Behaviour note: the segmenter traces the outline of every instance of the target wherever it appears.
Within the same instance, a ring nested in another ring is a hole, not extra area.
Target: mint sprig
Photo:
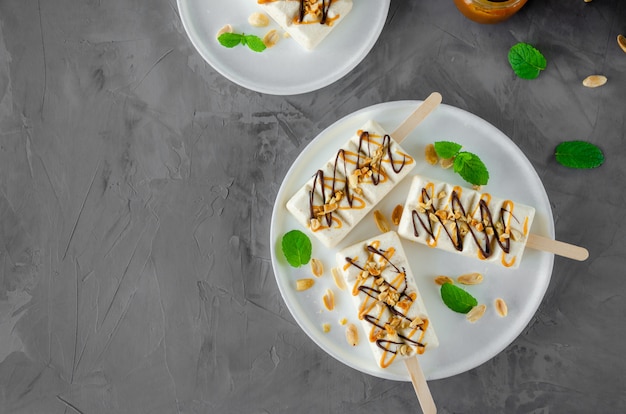
[[[251,50],[255,52],[260,52],[265,51],[266,47],[262,39],[257,36],[253,35],[247,35],[243,33],[227,33],[229,32],[221,34],[218,38],[218,42],[223,46],[228,48],[232,48],[240,44],[246,46]]]
[[[439,141],[434,143],[435,150],[438,156],[445,159],[452,158],[459,152],[462,147],[460,144],[448,141]]]
[[[306,234],[298,230],[292,230],[285,234],[282,239],[281,245],[283,253],[289,264],[293,267],[299,267],[309,262],[311,257],[312,249],[312,245],[310,240]]]
[[[448,282],[442,285],[440,291],[442,300],[447,307],[456,312],[467,314],[472,308],[478,304],[477,300],[470,294],[464,290]]]
[[[561,165],[572,168],[581,169],[589,169],[598,167],[603,164],[605,158],[601,149],[595,145],[585,141],[566,141],[559,144],[555,150],[555,158]]]
[[[466,181],[474,185],[487,185],[489,178],[489,173],[486,166],[476,154],[466,151],[461,151],[462,145],[449,141],[439,141],[434,143],[435,150],[438,156],[445,159],[454,159],[453,164],[453,170],[457,173]]]
[[[518,43],[509,49],[508,60],[513,70],[518,77],[525,79],[533,79],[537,78],[542,70],[546,70],[547,62],[542,53],[531,45],[526,43]]]
[[[457,154],[454,160],[453,169],[466,181],[475,185],[487,185],[489,178],[489,174],[485,165],[479,157],[473,153],[462,151]]]

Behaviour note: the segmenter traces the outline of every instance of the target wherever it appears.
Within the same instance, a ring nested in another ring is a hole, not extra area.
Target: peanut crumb
[[[435,150],[434,144],[431,143],[426,146],[425,151],[425,158],[427,162],[431,165],[435,165],[439,160],[439,158]]]
[[[440,164],[442,168],[447,169],[453,166],[454,162],[454,158],[445,158],[447,159],[442,159],[440,160]]]
[[[218,31],[216,35],[216,38],[219,38],[219,36],[225,33],[233,33],[233,27],[229,24],[227,24],[224,26],[219,30]]]
[[[377,227],[381,233],[387,233],[390,229],[389,225],[386,219],[380,210],[375,210],[374,212],[374,216],[375,222]]]
[[[584,86],[590,88],[594,88],[602,86],[607,83],[607,77],[603,75],[591,75],[587,77],[582,82]]]
[[[248,23],[252,26],[257,27],[265,27],[269,25],[270,21],[268,16],[263,13],[257,12],[255,12],[250,15],[248,19]]]
[[[469,273],[461,275],[457,277],[457,281],[462,284],[467,285],[474,285],[482,283],[483,279],[484,279],[482,274],[477,272],[472,272],[474,273]]]
[[[347,325],[346,332],[346,339],[348,343],[352,346],[356,346],[357,345],[359,340],[357,327],[353,324],[351,323]]]
[[[324,268],[323,264],[320,260],[316,258],[312,258],[310,262],[311,271],[313,275],[317,277],[321,277],[322,276],[324,272]]]
[[[280,36],[275,29],[272,29],[265,34],[262,40],[263,40],[264,45],[268,48],[270,48],[276,45],[280,39]]]
[[[474,307],[467,313],[466,318],[469,322],[473,323],[477,321],[484,316],[486,309],[486,305],[482,304],[480,304]]]
[[[403,205],[399,204],[393,209],[391,216],[391,220],[394,225],[399,225],[403,211]]]
[[[442,285],[446,283],[454,284],[453,283],[455,282],[450,277],[443,275],[438,275],[440,276],[436,276],[434,280],[436,284],[441,286]]]
[[[500,317],[506,317],[508,314],[508,307],[505,301],[501,298],[497,298],[495,301],[495,307],[497,312]]]
[[[314,285],[314,280],[310,278],[305,278],[303,279],[298,279],[296,282],[296,290],[298,291],[302,291],[306,290],[310,288]]]
[[[626,37],[625,37],[621,34],[620,33],[617,37],[617,42],[620,48],[626,53]]]
[[[331,270],[333,280],[335,284],[340,290],[344,290],[346,289],[346,285],[344,280],[340,273],[339,269],[335,267],[334,266]]]
[[[331,289],[327,289],[325,294],[323,296],[323,301],[324,305],[327,310],[331,311],[334,309],[335,303],[334,293]]]

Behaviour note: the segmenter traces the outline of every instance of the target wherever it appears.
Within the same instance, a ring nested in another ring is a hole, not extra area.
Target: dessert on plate
[[[295,217],[302,226],[309,229],[315,237],[329,247],[337,245],[366,215],[380,201],[415,167],[416,162],[377,122],[370,120],[363,125],[346,144],[341,147],[324,166],[313,172],[311,177],[287,203],[287,208]]]
[[[298,43],[307,50],[312,50],[346,17],[352,8],[352,0],[257,0],[258,3],[270,17],[271,17]]]
[[[386,368],[395,362],[422,354],[428,349],[436,348],[439,343],[400,240],[396,232],[391,231],[345,248],[336,254],[336,260],[339,269],[351,293],[358,316],[378,365],[382,368]]]
[[[488,193],[453,185],[445,182],[424,177],[418,175],[413,178],[397,231],[403,238],[430,246],[491,262],[515,269],[519,266],[535,213],[535,208],[506,199],[496,197]]]

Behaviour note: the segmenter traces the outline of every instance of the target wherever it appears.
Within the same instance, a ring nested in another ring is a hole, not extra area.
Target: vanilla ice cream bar
[[[400,240],[396,232],[390,231],[342,250],[336,254],[337,265],[350,289],[357,311],[371,348],[380,367],[385,368],[394,362],[423,353],[428,349],[436,348],[439,343],[419,291]]]
[[[306,49],[311,50],[315,48],[352,9],[352,0],[257,0],[259,5],[295,40]]]
[[[488,193],[482,193],[474,190],[415,175],[411,184],[398,229],[400,236],[409,240],[416,241],[430,246],[500,264],[506,267],[515,268],[519,266],[535,212],[534,208],[508,200],[495,197]]]
[[[314,173],[312,177],[287,203],[287,208],[303,226],[309,228],[315,236],[327,246],[332,247],[341,241],[377,203],[383,199],[395,185],[401,181],[416,165],[415,160],[402,149],[385,131],[380,125],[373,121],[368,121],[344,146],[339,149],[325,165]]]

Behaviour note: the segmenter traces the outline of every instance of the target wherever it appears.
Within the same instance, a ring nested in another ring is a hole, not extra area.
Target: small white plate
[[[255,0],[230,0],[226,1],[206,0],[177,0],[179,10],[183,25],[192,43],[202,57],[218,72],[236,84],[258,92],[276,95],[291,95],[309,92],[322,88],[340,79],[360,63],[370,51],[383,29],[390,6],[390,0],[355,0],[352,10],[314,50],[308,52],[290,38],[282,38],[277,45],[260,53],[256,53],[241,45],[231,49],[221,46],[216,39],[216,34],[224,25],[229,24],[239,33],[254,34],[262,38],[271,28],[278,29],[279,34],[284,32],[273,20],[268,28],[255,28],[246,21],[253,12],[261,11]]]
[[[378,233],[372,212],[334,249],[325,248],[287,212],[285,205],[288,199],[314,174],[315,170],[334,155],[340,146],[369,119],[377,120],[387,131],[393,131],[421,101],[397,101],[368,107],[346,117],[327,128],[310,143],[292,165],[281,186],[274,206],[271,225],[271,256],[278,287],[290,311],[303,330],[325,351],[340,361],[362,372],[388,379],[410,381],[403,364],[394,364],[386,369],[379,368],[367,343],[349,292],[336,288],[331,275],[335,253],[348,245],[364,240]],[[403,240],[403,245],[441,345],[419,357],[427,379],[445,378],[474,368],[498,354],[522,332],[540,305],[550,280],[554,259],[553,255],[529,249],[525,252],[519,269],[510,269]],[[510,139],[489,123],[463,110],[442,104],[402,142],[403,148],[415,156],[418,164],[413,173],[469,187],[453,170],[427,164],[423,155],[426,144],[447,139],[460,143],[465,150],[478,154],[488,167],[491,179],[483,191],[536,207],[536,213],[531,232],[554,238],[553,218],[548,198],[540,179],[526,157]],[[487,305],[486,315],[475,323],[469,323],[463,314],[455,313],[443,304],[434,277],[442,274],[454,278],[467,272],[481,272],[484,276],[483,284],[465,287],[479,302]],[[321,278],[312,277],[309,265],[298,268],[289,267],[280,248],[282,235],[293,229],[300,229],[310,236],[313,246],[312,257],[322,260],[326,271]],[[403,204],[411,179],[410,174],[377,207],[388,219],[396,204]],[[338,322],[343,317],[359,326],[362,341],[355,349],[349,346],[344,338],[345,327]],[[327,288],[335,292],[336,306],[332,312],[323,307],[322,297]],[[307,291],[299,292],[295,290],[295,280],[308,277],[315,278],[315,285]],[[494,300],[499,297],[506,301],[509,312],[507,317],[499,317],[495,311]],[[323,333],[323,323],[331,324],[331,332]]]

